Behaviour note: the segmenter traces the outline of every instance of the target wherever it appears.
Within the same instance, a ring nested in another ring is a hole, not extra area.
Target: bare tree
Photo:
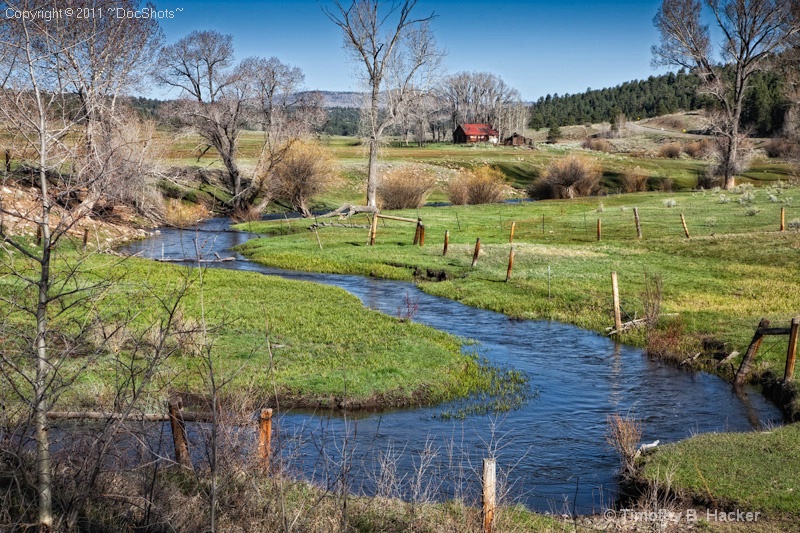
[[[206,144],[205,150],[215,149],[224,163],[233,197],[233,209],[248,209],[260,195],[262,199],[255,210],[263,210],[271,198],[265,186],[270,172],[292,140],[306,133],[322,120],[319,116],[321,107],[311,94],[297,95],[305,77],[299,68],[283,64],[276,58],[267,59],[250,57],[235,65],[232,37],[213,31],[196,31],[176,43],[161,50],[158,68],[153,74],[158,83],[181,90],[181,99],[167,110],[170,115],[176,116],[190,125]],[[238,163],[238,148],[240,135],[248,120],[260,124],[265,132],[264,144],[254,179],[244,177]]]
[[[397,123],[410,101],[423,97],[428,91],[435,69],[443,54],[437,47],[429,25],[434,15],[415,19],[411,13],[418,0],[394,1],[386,7],[380,0],[353,0],[347,7],[337,0],[334,0],[332,9],[324,8],[325,13],[331,21],[342,29],[345,48],[351,52],[356,61],[365,65],[364,78],[369,90],[366,108],[366,123],[369,148],[367,191],[367,209],[377,211],[378,152],[381,139],[386,129]]]
[[[741,143],[744,136],[740,126],[740,118],[749,81],[755,73],[770,68],[775,56],[784,50],[789,40],[799,30],[792,17],[792,10],[797,8],[798,0],[707,0],[707,5],[722,36],[719,47],[720,63],[716,60],[708,25],[702,22],[703,8],[699,0],[664,0],[653,21],[661,36],[661,44],[652,48],[654,65],[677,65],[694,71],[702,81],[702,91],[710,95],[719,106],[711,122],[719,138],[717,175],[723,179],[723,186],[727,189],[734,187],[736,174],[742,171],[743,163]]]
[[[454,130],[457,125],[465,123],[485,123],[494,125],[502,137],[515,131],[521,132],[527,122],[528,109],[523,103],[519,92],[505,83],[500,77],[488,72],[462,72],[449,76],[445,81],[441,90],[443,98],[447,105]]]
[[[53,529],[52,461],[47,413],[62,392],[71,386],[90,361],[65,372],[66,363],[81,349],[99,298],[107,284],[77,280],[86,259],[79,255],[66,262],[60,246],[80,220],[88,215],[99,195],[108,194],[109,176],[119,176],[120,162],[131,158],[118,154],[125,143],[111,134],[112,144],[104,144],[100,130],[113,131],[113,124],[119,117],[117,99],[135,81],[146,59],[143,55],[159,42],[158,26],[136,22],[127,27],[120,21],[33,17],[5,17],[0,20],[0,118],[10,133],[23,170],[28,168],[38,196],[33,208],[0,197],[0,245],[3,271],[13,276],[11,296],[3,300],[3,313],[14,313],[14,320],[0,320],[13,333],[0,349],[0,371],[4,384],[29,410],[28,418],[35,429],[35,475],[29,480],[37,495],[37,525],[42,532]],[[3,3],[1,9],[24,13],[52,12],[52,2],[28,0],[15,3]],[[67,332],[59,328],[78,309],[90,310],[84,323]],[[33,242],[22,233],[33,225],[39,237]],[[85,191],[91,200],[76,205],[70,201]],[[99,2],[91,6],[103,8],[111,4]],[[22,322],[27,328],[13,330]],[[113,6],[135,4],[126,1]]]

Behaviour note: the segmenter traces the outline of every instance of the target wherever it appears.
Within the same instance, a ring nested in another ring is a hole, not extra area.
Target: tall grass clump
[[[610,142],[606,140],[601,138],[597,138],[587,137],[582,144],[583,148],[595,151],[606,152],[612,152],[612,146]]]
[[[643,192],[647,191],[647,186],[648,176],[642,173],[642,171],[638,166],[633,169],[624,173],[620,178],[620,185],[623,192],[628,193]]]
[[[507,188],[505,177],[499,169],[486,165],[467,171],[463,171],[454,179],[450,183],[448,189],[448,197],[453,205],[468,205],[496,203],[504,199]]]
[[[681,144],[676,142],[672,142],[661,146],[658,153],[659,157],[664,158],[675,159],[679,158],[683,150]]]
[[[565,157],[551,162],[541,177],[532,184],[528,191],[531,197],[541,199],[562,199],[589,196],[600,191],[601,170],[598,164],[587,157],[572,154]]]
[[[800,145],[797,143],[785,138],[772,138],[765,142],[763,148],[767,156],[771,158],[787,159],[797,156],[800,152]]]
[[[403,166],[392,170],[383,176],[377,190],[379,205],[381,209],[391,210],[398,209],[414,209],[422,206],[435,183],[435,177],[420,167],[414,166]]]
[[[686,144],[683,148],[684,152],[693,159],[703,159],[709,156],[712,150],[712,144],[706,139]]]
[[[175,199],[170,199],[167,203],[163,215],[164,221],[166,225],[180,228],[184,228],[198,223],[209,216],[210,212],[208,208],[201,204],[193,204]]]

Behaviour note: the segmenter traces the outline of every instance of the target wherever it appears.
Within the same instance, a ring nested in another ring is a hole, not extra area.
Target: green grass
[[[109,330],[127,321],[126,329],[140,335],[150,324],[164,319],[160,300],[168,301],[185,286],[189,287],[180,304],[182,323],[197,328],[205,308],[217,374],[233,380],[228,389],[232,394],[248,388],[260,401],[272,399],[273,384],[266,338],[268,331],[274,357],[274,378],[282,404],[335,407],[345,400],[352,407],[431,404],[487,391],[502,384],[504,374],[461,352],[461,340],[445,333],[365,308],[358,298],[339,288],[248,273],[210,269],[201,271],[134,258],[121,262],[114,256],[92,255],[87,258],[76,281],[84,285],[94,281],[114,279],[95,308]],[[65,374],[69,374],[88,361],[89,367],[53,408],[96,408],[113,403],[114,387],[121,374],[120,359],[126,359],[131,343],[116,342],[120,357],[109,351],[95,360],[79,356],[66,361]],[[203,341],[198,333],[185,340],[169,338],[181,350],[168,359],[158,382],[169,390],[201,394],[207,391],[198,355],[192,353],[192,346]],[[54,305],[52,326],[64,333],[76,333],[78,325],[90,319],[92,314],[81,307],[60,314]],[[30,287],[22,287],[16,277],[0,272],[0,293],[25,301],[36,296]],[[100,342],[98,330],[81,341],[87,345],[78,352],[89,353]],[[57,271],[77,262],[77,254],[69,251]],[[30,319],[19,314],[9,317],[23,329]]]
[[[793,277],[800,254],[800,234],[795,231],[778,232],[781,206],[786,209],[786,222],[800,217],[800,206],[795,207],[793,198],[800,196],[797,188],[749,190],[755,196],[752,205],[741,205],[738,200],[747,196],[740,193],[648,193],[532,203],[430,208],[393,213],[402,216],[421,217],[426,229],[426,247],[412,246],[413,224],[381,220],[375,247],[366,247],[367,229],[324,227],[318,231],[324,250],[320,251],[313,233],[299,228],[299,221],[293,224],[296,233],[248,242],[241,250],[257,262],[290,269],[368,275],[412,281],[415,271],[445,270],[451,278],[444,282],[419,282],[422,289],[432,294],[449,297],[473,306],[495,310],[514,317],[557,320],[600,332],[612,325],[610,271],[619,272],[623,308],[631,316],[643,316],[642,294],[645,273],[660,274],[663,279],[663,312],[675,315],[666,322],[678,322],[687,340],[684,351],[701,350],[703,340],[724,342],[726,352],[744,351],[760,318],[765,317],[784,325],[800,311],[800,299]],[[782,373],[786,339],[777,338],[764,345],[756,366],[757,374],[769,369]],[[516,221],[515,248],[516,258],[511,283],[504,283],[509,252],[508,235],[512,221]],[[271,231],[283,224],[266,222],[237,226],[255,231]],[[470,267],[474,242],[480,236],[483,250],[476,269]],[[638,207],[642,223],[643,240],[636,240],[633,207]],[[637,331],[621,337],[624,342],[643,346],[643,334]],[[449,254],[442,258],[442,243],[445,230],[451,234]],[[692,239],[684,238],[680,214],[686,217]],[[596,219],[602,219],[603,237],[599,243],[596,238]],[[366,217],[356,218],[353,223],[367,224]],[[664,205],[666,199],[675,200],[674,208]],[[757,208],[758,214],[748,215],[749,208]],[[721,202],[721,194],[732,201]]]
[[[680,495],[710,505],[718,505],[725,509],[739,508],[744,511],[761,511],[770,515],[789,513],[795,515],[800,514],[800,456],[796,453],[800,447],[800,425],[794,424],[762,433],[737,433],[705,434],[659,448],[657,452],[646,457],[641,474],[644,480],[663,484],[666,475],[672,474],[672,488]]]

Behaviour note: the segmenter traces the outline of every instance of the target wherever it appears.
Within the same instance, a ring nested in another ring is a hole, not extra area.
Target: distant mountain
[[[322,93],[324,100],[323,106],[326,108],[360,108],[363,102],[364,97],[364,93],[348,91],[312,91]],[[306,93],[300,93],[301,95]]]

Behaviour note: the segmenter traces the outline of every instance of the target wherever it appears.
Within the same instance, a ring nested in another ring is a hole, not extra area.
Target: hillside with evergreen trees
[[[546,127],[576,125],[590,123],[611,122],[622,113],[630,119],[647,118],[683,111],[690,111],[713,106],[712,100],[698,92],[700,81],[696,76],[682,70],[678,72],[623,83],[615,87],[596,90],[589,89],[585,92],[571,95],[547,95],[532,104],[530,126],[535,129]],[[788,105],[784,95],[783,81],[774,71],[756,75],[748,92],[742,117],[742,124],[753,129],[754,134],[768,136],[780,132]]]

